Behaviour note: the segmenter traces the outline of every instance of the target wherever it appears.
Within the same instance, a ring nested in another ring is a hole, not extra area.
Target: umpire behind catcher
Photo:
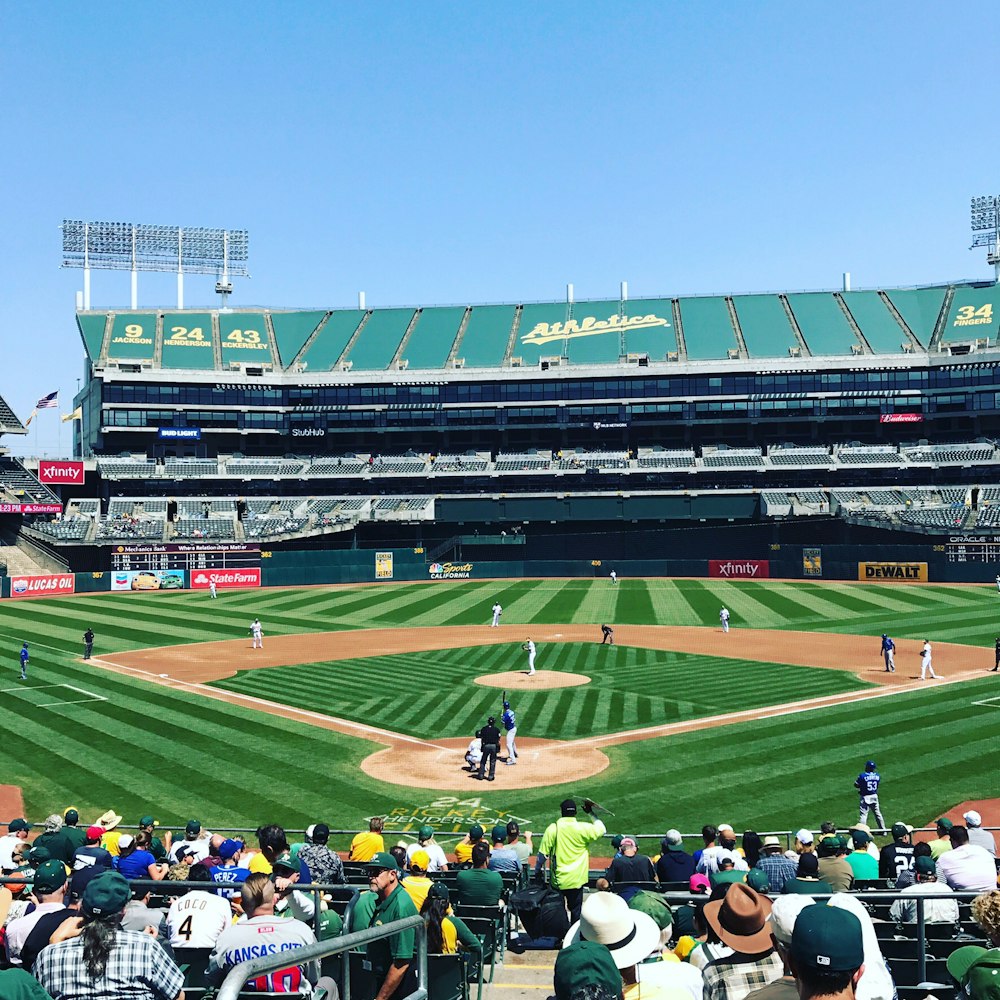
[[[490,716],[486,726],[481,729],[482,753],[482,758],[480,762],[477,778],[482,781],[487,763],[489,764],[489,772],[487,780],[492,781],[494,780],[497,757],[500,747],[501,735],[494,716]]]

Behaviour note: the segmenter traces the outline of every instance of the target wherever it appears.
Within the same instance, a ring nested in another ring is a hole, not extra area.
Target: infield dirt
[[[445,790],[466,789],[479,783],[462,768],[468,740],[447,739],[428,741],[207,686],[205,682],[233,676],[240,670],[304,663],[338,661],[384,655],[511,643],[512,665],[523,664],[524,625],[491,628],[485,626],[363,630],[264,637],[264,649],[252,650],[248,638],[122,652],[91,662],[100,667],[142,677],[153,683],[192,690],[202,695],[379,742],[386,746],[365,759],[361,768],[374,779],[402,785]],[[878,638],[831,633],[735,629],[724,635],[719,628],[671,626],[615,626],[618,645],[851,671],[877,688],[569,742],[518,737],[521,758],[515,766],[498,765],[495,787],[509,789],[540,787],[579,780],[604,771],[611,763],[601,747],[885,696],[925,684],[951,683],[978,677],[993,666],[992,649],[955,644],[935,643],[935,667],[943,680],[919,682],[919,641],[897,641],[896,673],[886,673],[878,652]],[[539,645],[536,675],[517,670],[476,678],[476,683],[512,688],[568,686],[590,681],[581,675],[544,671],[545,643],[599,642],[594,625],[547,625],[533,631],[532,637]]]

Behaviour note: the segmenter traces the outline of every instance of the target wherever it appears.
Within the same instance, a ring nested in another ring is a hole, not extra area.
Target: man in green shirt
[[[401,1000],[417,989],[418,969],[414,959],[415,949],[415,931],[411,928],[367,945],[367,958],[377,979],[382,981],[374,1000]],[[372,928],[409,917],[418,915],[411,898],[399,883],[400,871],[393,856],[384,851],[374,855],[367,864],[369,885],[379,898],[370,922]]]
[[[140,818],[138,824],[139,830],[149,833],[151,840],[149,850],[157,861],[161,861],[165,859],[171,845],[171,836],[169,830],[165,834],[165,843],[154,833],[159,824],[152,815],[147,815]]]
[[[78,828],[79,814],[77,808],[69,807],[64,813],[64,824],[60,832],[69,844],[70,864],[77,849],[85,846],[86,838],[85,831]]]
[[[456,876],[456,896],[459,903],[465,905],[488,906],[498,906],[503,890],[503,878],[499,872],[488,870],[486,866],[490,857],[490,849],[483,841],[473,845],[472,856],[473,869],[459,871]]]
[[[543,871],[547,860],[550,868],[550,883],[563,897],[568,909],[571,923],[575,923],[580,919],[583,897],[583,889],[589,881],[589,844],[603,837],[607,829],[600,819],[594,818],[589,822],[576,819],[577,807],[573,798],[562,801],[560,819],[549,825],[544,834],[539,848],[536,865],[536,873]],[[584,811],[592,815],[593,805],[589,799],[584,799]]]
[[[48,850],[51,858],[58,860],[71,866],[75,849],[62,833],[64,823],[63,817],[58,814],[54,814],[47,817],[44,822],[44,832],[36,838],[33,844],[33,848],[44,848]]]

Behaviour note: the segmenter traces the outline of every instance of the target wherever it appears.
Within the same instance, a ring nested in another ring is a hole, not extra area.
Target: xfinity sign
[[[84,463],[79,461],[52,461],[44,459],[39,461],[38,477],[40,482],[48,484],[82,484],[85,478]]]

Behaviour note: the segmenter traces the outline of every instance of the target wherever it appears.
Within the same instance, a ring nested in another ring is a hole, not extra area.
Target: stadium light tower
[[[138,309],[137,276],[139,271],[160,272],[177,272],[177,309],[184,309],[184,273],[217,275],[216,292],[222,296],[223,306],[232,289],[231,276],[248,277],[248,234],[246,230],[231,230],[107,222],[87,222],[65,219],[62,224],[62,267],[81,267],[84,272],[83,307],[90,310],[90,269],[125,270],[131,271],[131,309]]]
[[[987,262],[995,267],[995,281],[1000,282],[1000,196],[980,196],[971,198],[971,227],[973,235],[973,243],[970,249],[981,246],[987,247]]]

